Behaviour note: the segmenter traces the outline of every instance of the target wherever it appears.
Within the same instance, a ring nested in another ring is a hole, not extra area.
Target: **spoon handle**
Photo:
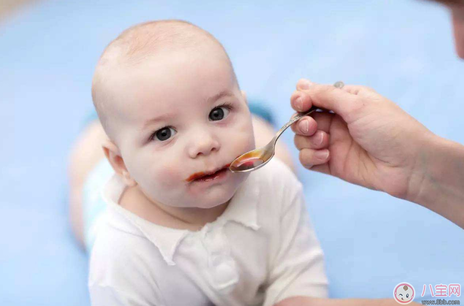
[[[322,109],[315,106],[312,106],[309,111],[303,113],[299,113],[286,124],[277,132],[275,137],[274,138],[276,142],[278,138],[279,138],[284,131],[294,123],[303,117],[308,115],[319,109],[323,110]]]
[[[299,113],[286,124],[279,130],[274,138],[274,145],[278,139],[285,130],[294,123],[303,117],[308,115],[319,109],[319,110],[328,111],[328,110],[314,106],[312,106],[308,111],[303,113]],[[334,84],[334,87],[338,88],[342,88],[346,85],[341,81],[339,81]]]

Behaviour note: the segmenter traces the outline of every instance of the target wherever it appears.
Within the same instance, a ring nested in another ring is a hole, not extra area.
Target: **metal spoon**
[[[276,143],[279,138],[284,131],[294,123],[303,117],[308,115],[318,110],[326,110],[324,109],[313,106],[310,110],[304,113],[299,113],[287,123],[279,130],[271,141],[265,146],[261,148],[256,149],[243,154],[236,158],[229,166],[229,170],[235,173],[244,172],[250,172],[258,169],[262,167],[268,163],[272,158],[275,154],[275,149]],[[342,82],[337,82],[333,85],[338,88],[342,88],[345,84]]]

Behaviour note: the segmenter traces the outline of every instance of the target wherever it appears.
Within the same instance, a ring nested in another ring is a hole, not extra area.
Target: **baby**
[[[126,30],[106,48],[97,65],[92,86],[93,101],[101,123],[108,137],[102,146],[106,157],[115,173],[106,184],[102,193],[108,207],[93,247],[90,262],[89,287],[92,305],[265,305],[325,305],[328,292],[322,251],[306,212],[302,186],[288,166],[276,158],[260,170],[251,173],[231,173],[227,167],[238,155],[256,148],[251,117],[245,96],[240,90],[230,59],[221,44],[209,33],[187,22],[173,20],[143,23]],[[352,301],[343,305],[360,305],[359,301]]]
[[[255,148],[251,117],[247,102],[239,87],[230,59],[220,43],[209,33],[191,24],[180,21],[158,21],[141,24],[126,30],[106,48],[96,68],[92,89],[93,101],[103,127],[110,140],[102,144],[105,154],[115,173],[102,192],[109,208],[93,247],[90,266],[89,285],[92,305],[273,305],[282,300],[296,295],[323,297],[327,296],[327,279],[324,272],[323,254],[306,215],[301,184],[289,168],[276,158],[268,165],[253,173],[232,173],[226,168],[237,156]]]

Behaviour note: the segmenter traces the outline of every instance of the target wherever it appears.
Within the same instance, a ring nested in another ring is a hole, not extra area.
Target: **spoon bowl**
[[[310,110],[304,113],[299,113],[294,117],[278,131],[272,140],[265,146],[245,153],[239,156],[230,164],[229,169],[231,172],[238,173],[250,172],[258,169],[262,167],[268,163],[272,158],[275,154],[275,148],[277,141],[283,132],[294,123],[303,117],[308,115],[318,110],[327,111],[327,110],[313,106]],[[333,85],[338,88],[342,88],[344,86],[343,82],[338,82]]]
[[[250,151],[241,155],[234,160],[228,168],[233,172],[250,172],[258,169],[262,167],[270,161],[275,154],[275,143],[277,140],[275,136],[266,146]]]

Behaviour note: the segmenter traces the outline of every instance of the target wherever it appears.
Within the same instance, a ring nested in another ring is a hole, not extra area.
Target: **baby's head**
[[[105,154],[117,174],[121,176],[126,184],[138,188],[149,200],[170,206],[210,208],[228,202],[247,175],[223,171],[213,180],[189,180],[197,174],[213,172],[222,169],[239,155],[255,148],[251,117],[245,97],[240,90],[229,57],[220,43],[209,33],[187,22],[171,20],[151,22],[137,25],[125,31],[106,48],[97,65],[92,86],[93,101],[101,122],[109,140],[103,144]]]

